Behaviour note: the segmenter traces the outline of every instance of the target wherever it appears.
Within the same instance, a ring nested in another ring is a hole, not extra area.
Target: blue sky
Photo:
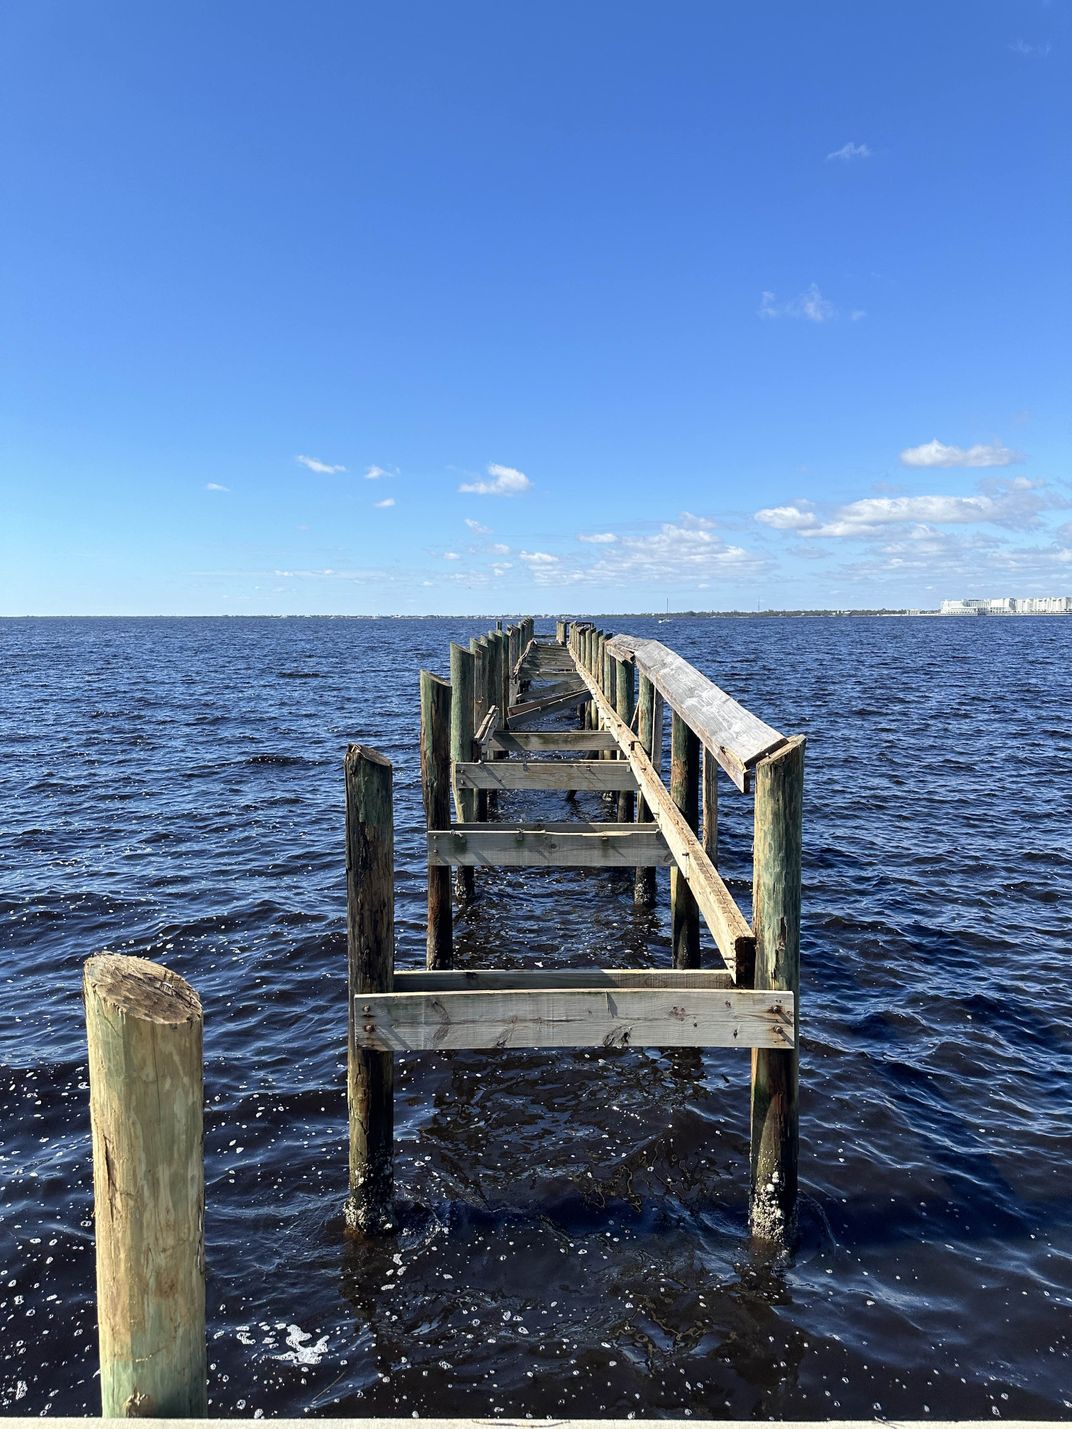
[[[396,5],[8,0],[0,15],[4,222],[0,227],[3,339],[0,355],[0,613],[381,613],[933,605],[946,595],[1072,593],[1069,294],[1072,21],[1067,0],[888,0],[884,3],[412,3]]]

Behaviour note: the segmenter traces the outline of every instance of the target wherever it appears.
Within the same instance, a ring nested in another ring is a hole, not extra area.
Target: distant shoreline
[[[771,609],[759,611],[725,610],[704,610],[612,612],[596,612],[580,616],[546,612],[533,617],[540,620],[560,619],[588,621],[595,619],[643,619],[664,622],[680,619],[859,618],[932,618],[962,620],[970,617],[959,613],[945,616],[938,610],[877,608],[873,609]],[[179,614],[159,612],[136,614],[38,614],[0,614],[0,620],[333,620],[360,621],[421,620],[455,620],[516,619],[516,613],[455,613],[433,614],[401,613],[377,614],[290,613],[286,614],[223,612],[203,614]],[[1067,612],[1003,612],[1000,618],[1027,619],[1052,619],[1071,614]]]

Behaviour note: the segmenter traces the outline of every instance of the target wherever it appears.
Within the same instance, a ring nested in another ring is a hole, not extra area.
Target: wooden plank
[[[724,882],[706,854],[700,840],[677,808],[637,736],[624,725],[587,672],[578,669],[599,709],[604,726],[614,734],[630,765],[656,825],[664,835],[677,865],[685,875],[720,952],[736,979],[739,970],[751,970],[754,960],[754,939],[750,928]]]
[[[634,638],[626,635],[618,634],[609,641],[606,648],[613,657],[619,660],[632,662],[637,642]]]
[[[636,791],[636,778],[625,762],[599,764],[584,760],[561,760],[517,761],[512,760],[499,763],[476,762],[455,764],[454,777],[459,788],[510,790],[569,790]],[[440,826],[448,821],[442,819]]]
[[[527,700],[515,704],[510,707],[510,717],[527,714],[536,711],[542,711],[562,697],[582,691],[574,676],[569,679],[532,690]]]
[[[491,738],[491,745],[511,753],[520,754],[531,752],[562,752],[616,749],[617,743],[612,735],[605,731],[548,730],[511,732],[496,731]]]
[[[569,831],[544,828],[491,825],[476,830],[471,825],[427,833],[429,861],[451,866],[546,867],[608,867],[669,866],[672,858],[665,841],[654,826],[624,825],[607,824],[593,826],[596,831],[575,832],[576,825],[568,825]]]
[[[556,699],[526,713],[509,712],[509,728],[513,730],[533,721],[574,708],[588,701],[589,697],[587,690],[582,688],[574,693],[557,697]]]
[[[689,1046],[693,1047],[790,1048],[794,1039],[794,999],[791,993],[763,993],[739,989],[549,989],[545,990],[404,992],[357,997],[354,1018],[362,1045],[387,1052],[509,1048]]]
[[[724,989],[734,986],[726,970],[625,969],[594,967],[557,969],[485,969],[434,971],[424,969],[395,972],[394,990],[406,992],[430,992],[464,990],[504,991],[582,988],[594,989],[603,988]]]
[[[634,641],[634,660],[638,669],[650,678],[669,705],[677,711],[740,788],[745,788],[745,771],[750,770],[759,759],[785,743],[785,737],[750,712],[675,652],[657,640]]]
[[[490,744],[499,722],[499,714],[498,707],[493,705],[486,713],[474,737],[474,747],[478,747],[483,753]]]

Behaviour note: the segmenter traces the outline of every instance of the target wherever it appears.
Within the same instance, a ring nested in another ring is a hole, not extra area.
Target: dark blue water
[[[1072,620],[675,620],[666,626],[631,618],[603,625],[666,640],[778,729],[808,734],[802,1017],[802,1209],[800,1243],[790,1257],[759,1257],[747,1241],[747,1055],[739,1052],[464,1053],[401,1058],[397,1103],[401,1235],[370,1247],[347,1242],[340,1215],[346,1190],[344,869],[341,758],[348,740],[372,743],[395,761],[399,964],[422,963],[424,874],[416,748],[418,665],[445,671],[448,641],[484,632],[488,621],[241,620],[0,621],[0,935],[3,947],[0,1096],[0,1408],[12,1413],[98,1413],[90,1153],[80,980],[83,959],[104,947],[160,959],[192,981],[205,1003],[210,1396],[213,1414],[347,1414],[1067,1417],[1072,1404],[1072,1023],[1068,974],[1072,949]],[[666,875],[655,915],[635,912],[623,873],[536,870],[480,876],[478,901],[456,925],[459,966],[667,965]],[[750,876],[750,801],[722,783],[720,859],[731,882]],[[515,796],[509,807],[553,817],[562,795]],[[603,813],[597,796],[580,797],[580,812]]]

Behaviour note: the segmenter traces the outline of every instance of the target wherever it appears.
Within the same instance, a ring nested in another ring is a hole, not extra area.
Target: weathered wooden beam
[[[651,679],[670,707],[682,717],[739,788],[747,790],[749,773],[759,759],[785,742],[785,737],[747,710],[679,655],[657,640],[639,640],[618,636],[615,647],[622,659],[631,657],[638,671]]]
[[[564,681],[559,681],[547,686],[540,686],[530,692],[529,698],[525,701],[513,704],[510,708],[510,718],[537,712],[542,712],[550,708],[558,700],[565,696],[584,693],[584,689],[574,677]]]
[[[517,713],[512,711],[510,715],[510,728],[515,729],[551,714],[562,712],[587,702],[589,695],[582,686],[573,693],[558,696],[546,702],[540,702],[540,707]]]
[[[750,929],[724,882],[705,853],[696,832],[689,827],[642,747],[636,734],[624,725],[587,672],[580,670],[606,728],[613,733],[636,775],[639,787],[652,813],[654,822],[663,834],[678,866],[685,871],[692,891],[719,950],[735,977],[740,969],[750,979],[754,953],[754,938]]]
[[[546,826],[521,827],[495,824],[479,827],[469,825],[428,832],[429,859],[450,866],[462,865],[510,867],[635,867],[650,864],[667,867],[673,860],[664,840],[656,827],[608,824],[592,825],[590,830],[579,824],[570,824],[567,829],[550,829]]]
[[[348,986],[349,1195],[344,1216],[349,1229],[373,1235],[393,1229],[393,1056],[360,1043],[354,1016],[355,999],[365,994],[388,992],[392,989],[394,952],[393,827],[392,764],[371,748],[351,744],[345,757]]]
[[[771,997],[799,994],[799,963],[804,737],[796,737],[757,765],[754,840],[753,909],[756,944],[754,982],[756,989]],[[798,1055],[795,1041],[791,1049],[758,1051],[753,1055],[751,1110],[751,1228],[755,1238],[782,1244],[793,1234],[798,1178]]]
[[[452,690],[450,683],[423,669],[420,673],[420,760],[423,797],[427,828],[443,828],[451,823],[451,751]],[[452,912],[449,871],[429,862],[427,873],[427,926],[426,949],[427,967],[450,968],[453,960]]]
[[[524,754],[530,752],[577,752],[617,748],[617,743],[612,735],[604,731],[563,730],[495,731],[491,737],[492,746],[516,754]]]
[[[625,725],[631,727],[635,711],[634,671],[631,665],[612,656],[613,670],[614,702],[616,713]],[[635,807],[635,779],[628,790],[621,793],[618,798],[617,815],[619,822],[633,822]],[[619,753],[615,756],[620,759],[624,757]]]
[[[653,756],[657,736],[660,754],[662,741],[661,703],[653,685],[645,676],[641,675],[638,680],[637,703],[637,737],[639,746],[656,768]],[[646,908],[654,907],[656,899],[656,874],[652,868],[637,869],[634,890],[634,902],[637,907]],[[637,801],[637,824],[646,824],[652,821],[651,810],[641,794]],[[655,720],[658,713],[658,726]]]
[[[718,860],[718,779],[719,765],[707,748],[703,746],[701,754],[701,788],[702,841],[705,852],[713,865],[717,868]]]
[[[394,988],[401,992],[429,992],[459,990],[480,990],[489,991],[594,988],[724,989],[734,987],[729,973],[724,970],[625,969],[594,967],[551,969],[530,967],[513,969],[476,969],[441,971],[414,970],[395,972]]]
[[[691,831],[698,829],[699,761],[700,746],[697,736],[675,711],[672,715],[671,742],[670,797]],[[671,939],[674,967],[684,968],[700,966],[699,908],[686,874],[678,865],[671,870],[670,884]]]
[[[207,1414],[205,1303],[202,1007],[195,990],[177,974],[141,958],[104,953],[87,960],[83,975],[88,1045],[96,1243],[97,1311],[103,1417],[204,1418]]]
[[[454,773],[458,788],[508,790],[560,790],[635,791],[637,787],[635,776],[624,761],[603,765],[581,760],[505,760],[497,763],[474,762],[455,765]],[[442,828],[448,820],[437,825]]]
[[[450,705],[450,757],[451,765],[472,760],[474,753],[474,674],[475,658],[470,652],[452,642],[450,649],[451,700]],[[453,788],[456,818],[460,822],[475,822],[478,818],[478,791],[456,787]],[[456,888],[461,897],[470,898],[475,890],[475,876],[472,869],[459,869],[456,878]]]
[[[359,996],[356,1001],[356,1022],[363,1045],[386,1051],[429,1051],[468,1049],[594,1047],[601,1048],[690,1046],[782,1048],[793,1045],[794,1007],[792,995],[736,990],[651,989],[560,989],[497,991],[438,991]]]

